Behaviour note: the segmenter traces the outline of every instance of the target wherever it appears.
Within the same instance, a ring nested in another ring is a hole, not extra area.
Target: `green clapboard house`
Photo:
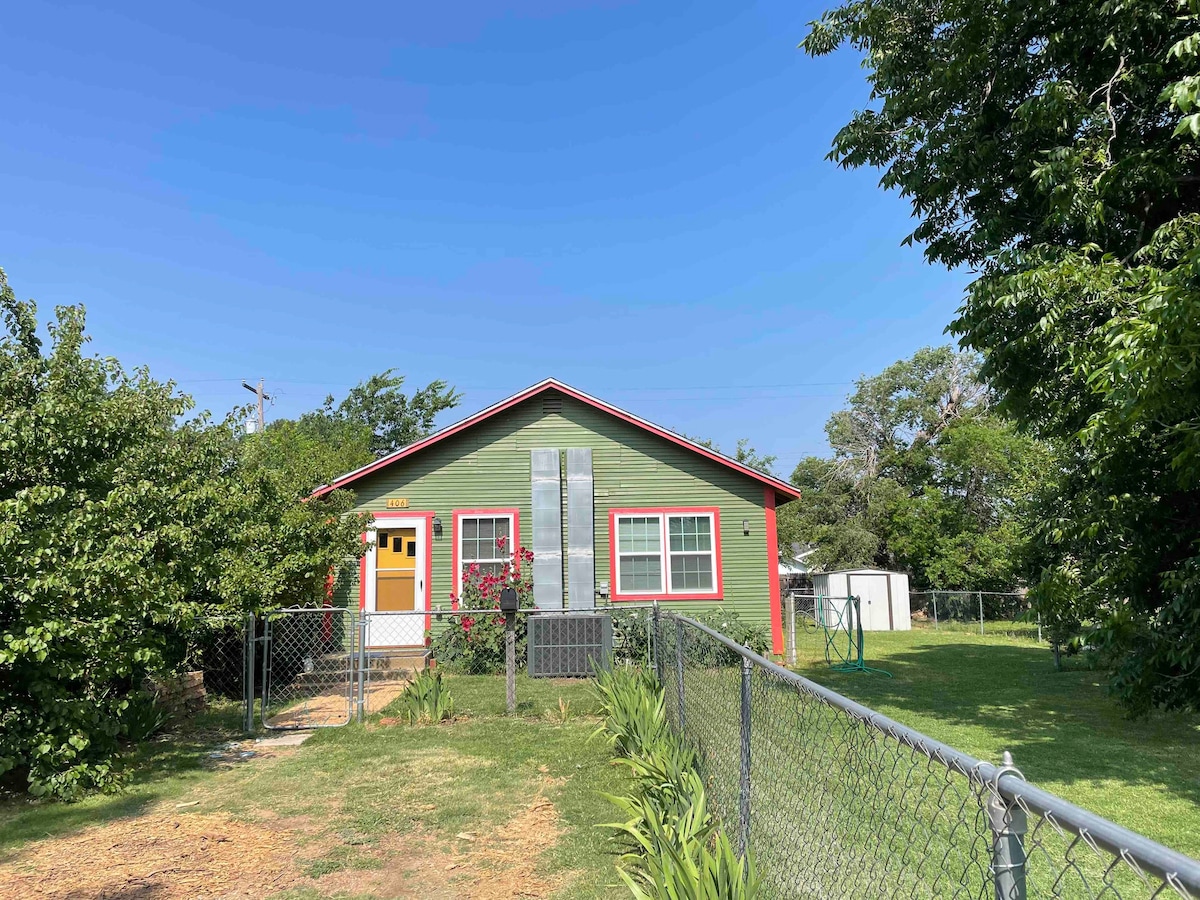
[[[466,566],[498,570],[515,546],[533,550],[534,602],[542,609],[590,609],[597,605],[657,602],[686,611],[726,605],[746,621],[770,627],[774,652],[783,650],[775,509],[799,496],[796,488],[558,381],[549,378],[432,435],[339,478],[316,493],[345,488],[354,492],[357,510],[374,513],[374,526],[363,538],[373,545],[356,570],[341,575],[334,587],[334,603],[372,611],[448,608]],[[419,615],[406,642],[421,643],[424,633]]]

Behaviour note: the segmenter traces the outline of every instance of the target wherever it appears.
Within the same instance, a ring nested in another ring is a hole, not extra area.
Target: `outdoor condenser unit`
[[[611,657],[612,647],[612,621],[607,614],[560,614],[539,615],[535,613],[528,616],[528,673],[535,677],[586,677],[592,675],[595,668],[607,665]]]

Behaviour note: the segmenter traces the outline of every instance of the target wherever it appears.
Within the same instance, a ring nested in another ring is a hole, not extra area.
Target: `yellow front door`
[[[416,528],[400,528],[377,531],[376,566],[376,612],[391,612],[415,609],[416,596],[415,583],[418,554]]]

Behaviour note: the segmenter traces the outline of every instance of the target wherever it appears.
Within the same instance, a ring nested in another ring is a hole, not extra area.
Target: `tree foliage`
[[[345,495],[302,504],[293,485],[271,470],[247,463],[236,429],[198,417],[181,422],[192,404],[169,383],[155,382],[145,370],[125,371],[116,360],[85,356],[84,312],[81,307],[60,307],[43,344],[33,302],[18,302],[0,271],[0,309],[7,328],[0,345],[0,567],[5,602],[0,603],[0,776],[24,778],[31,792],[67,797],[117,784],[119,744],[132,728],[133,701],[145,676],[170,672],[185,661],[190,633],[203,617],[320,600],[331,565],[360,552],[362,521],[343,514],[350,508]]]
[[[1052,461],[1046,448],[1022,435],[992,411],[974,356],[942,347],[921,349],[910,359],[897,362],[878,375],[860,380],[845,409],[832,414],[826,429],[834,457],[802,459],[791,477],[803,496],[780,511],[780,532],[787,540],[815,545],[810,561],[822,568],[877,566],[911,571],[915,586],[951,589],[1012,590],[1019,581],[1026,547],[1022,517]]]
[[[335,405],[334,396],[328,395],[321,413],[329,420],[363,426],[370,431],[369,450],[375,459],[426,436],[432,431],[435,418],[439,412],[456,407],[463,396],[442,380],[436,380],[419,389],[410,398],[400,390],[406,378],[394,374],[394,368],[372,376],[353,388],[345,399]]]
[[[882,184],[909,198],[918,224],[907,240],[925,243],[927,258],[950,266],[969,265],[979,273],[952,328],[984,356],[983,377],[997,391],[1000,409],[1031,433],[1062,446],[1062,480],[1036,534],[1047,596],[1102,625],[1094,639],[1113,652],[1118,693],[1133,707],[1200,707],[1200,145],[1200,2],[1196,0],[849,0],[814,24],[803,46],[819,56],[847,43],[864,54],[873,101],[838,133],[830,156],[843,165],[883,168]]]
[[[739,438],[734,453],[731,458],[744,465],[771,476],[775,476],[774,467],[777,461],[777,456],[760,454],[750,443],[750,438]],[[683,435],[690,440],[718,453],[724,453],[718,444],[711,439],[701,438],[693,436]]]

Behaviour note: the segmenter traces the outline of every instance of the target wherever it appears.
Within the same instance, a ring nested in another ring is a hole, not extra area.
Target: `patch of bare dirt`
[[[32,897],[56,900],[233,900],[237,898],[260,898],[292,886],[303,878],[293,865],[296,848],[288,830],[262,823],[241,823],[222,815],[179,815],[153,814],[88,828],[73,835],[35,842],[0,867],[0,900],[25,900]]]
[[[571,873],[558,873],[548,876],[538,872],[543,853],[557,844],[561,831],[558,810],[543,792],[558,781],[544,777],[542,787],[528,805],[504,823],[484,833],[464,832],[452,837],[417,830],[391,840],[379,848],[384,861],[382,870],[343,871],[322,877],[317,883],[323,893],[373,894],[397,900],[515,900],[550,897],[563,887]]]

